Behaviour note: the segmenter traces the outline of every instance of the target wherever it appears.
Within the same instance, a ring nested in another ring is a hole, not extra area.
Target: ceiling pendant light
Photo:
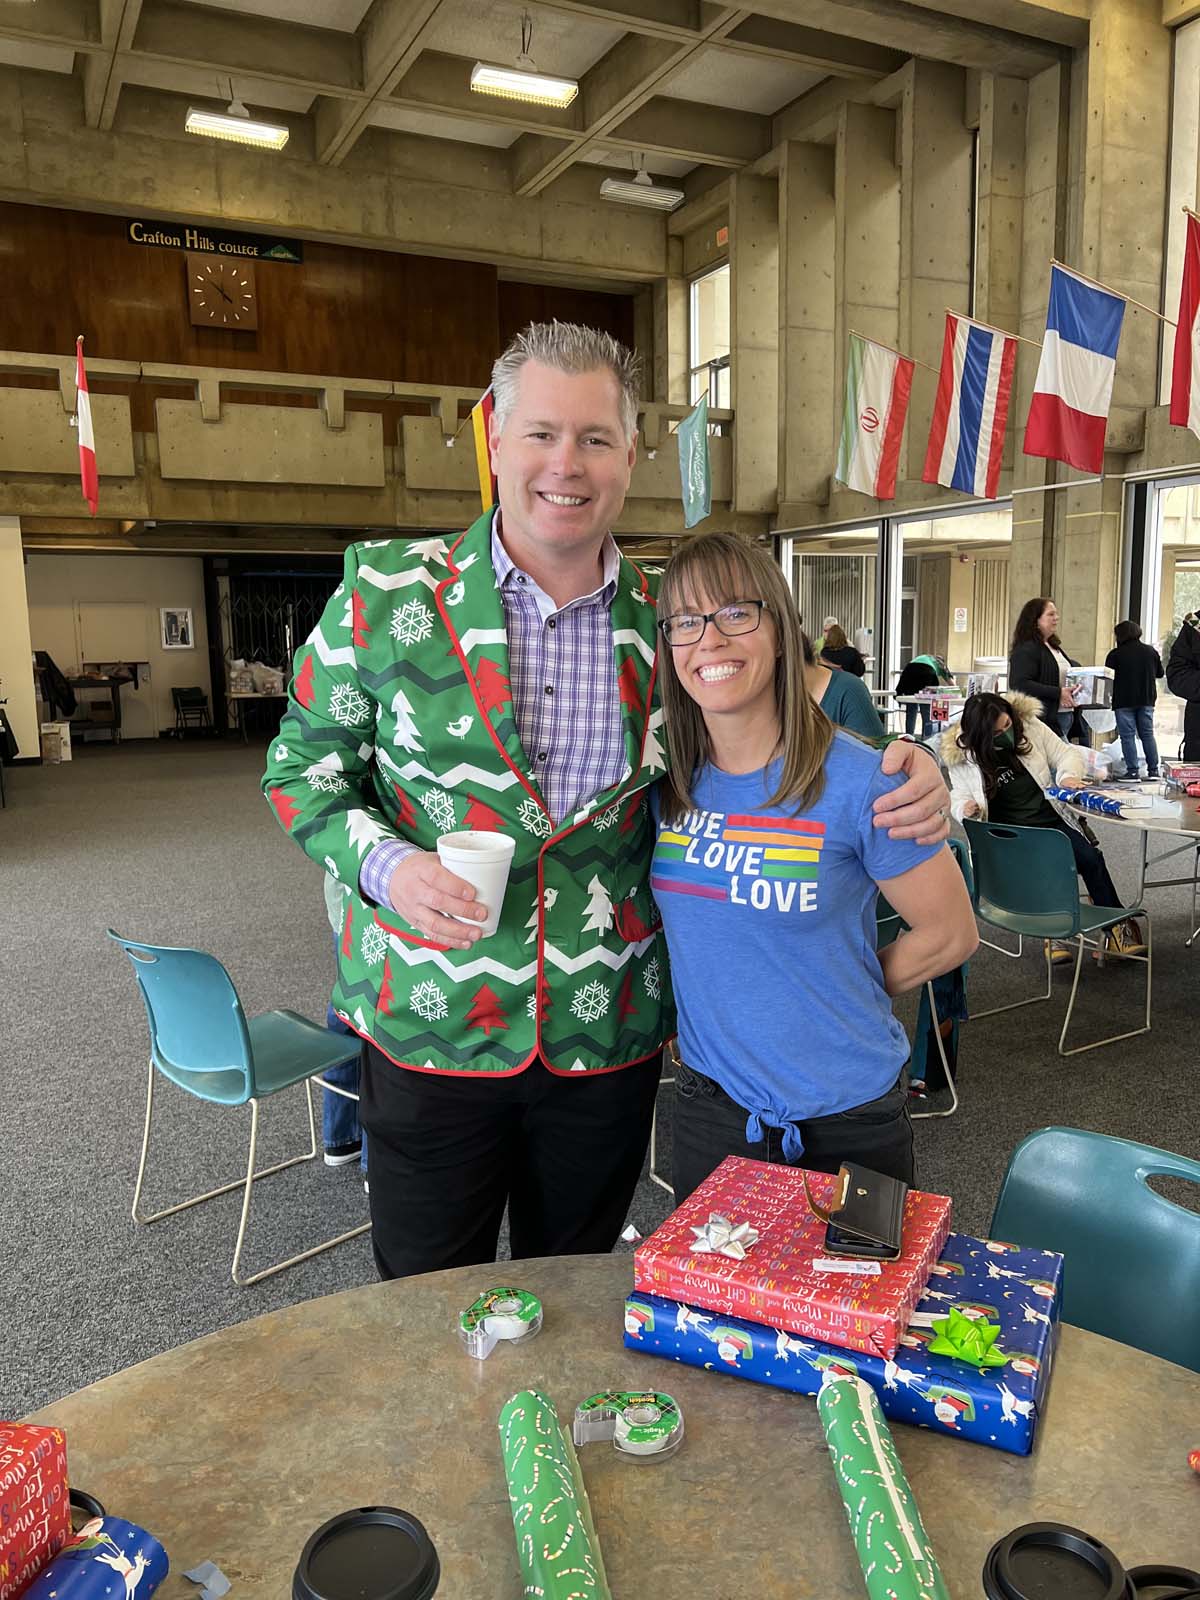
[[[476,61],[471,73],[469,86],[473,91],[522,102],[562,108],[569,106],[576,98],[579,86],[577,80],[539,73],[529,52],[532,35],[532,23],[529,13],[524,13],[521,26],[521,51],[514,66],[509,67]]]
[[[281,150],[287,143],[291,133],[287,126],[268,122],[252,117],[244,103],[234,94],[232,78],[229,82],[230,101],[224,113],[189,106],[184,127],[189,133],[263,149]]]
[[[600,189],[601,197],[612,202],[636,205],[669,212],[675,210],[687,198],[683,190],[664,185],[654,185],[651,175],[645,170],[644,156],[639,160],[635,158],[636,170],[632,181],[610,178],[603,179]]]

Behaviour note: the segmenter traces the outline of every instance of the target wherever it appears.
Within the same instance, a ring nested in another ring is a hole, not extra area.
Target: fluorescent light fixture
[[[470,87],[474,91],[516,101],[562,108],[571,105],[578,93],[578,82],[572,79],[560,78],[519,66],[507,67],[477,61],[471,72]]]
[[[280,150],[287,144],[290,134],[289,127],[252,118],[244,104],[238,98],[232,98],[226,112],[218,112],[189,106],[185,124],[186,132],[263,149]]]
[[[643,168],[637,172],[632,181],[612,178],[604,179],[599,190],[602,198],[614,202],[642,206],[669,212],[675,210],[686,198],[684,191],[664,185],[654,185],[650,176]]]
[[[472,69],[470,87],[472,91],[523,102],[561,108],[569,106],[576,98],[579,86],[576,80],[538,72],[530,51],[532,39],[532,19],[526,11],[521,20],[521,48],[514,66],[509,67],[477,61]]]

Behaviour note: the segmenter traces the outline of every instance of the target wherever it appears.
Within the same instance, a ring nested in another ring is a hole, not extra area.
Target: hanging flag
[[[849,488],[883,499],[894,498],[899,452],[910,396],[914,365],[912,360],[856,334],[850,334],[844,410],[835,477]]]
[[[1017,339],[955,313],[947,313],[940,375],[922,480],[985,498],[996,497],[1015,365]]]
[[[1092,286],[1056,264],[1052,269],[1046,329],[1024,441],[1025,454],[1058,460],[1087,472],[1102,472],[1106,429],[1125,303],[1120,295]]]
[[[490,385],[471,410],[471,415],[482,510],[486,511],[492,508],[498,501],[497,481],[491,471],[489,441],[490,423],[494,408],[493,390]]]
[[[685,527],[691,528],[710,515],[712,501],[708,433],[708,398],[704,395],[689,415],[679,423],[677,434],[680,464],[681,492]]]
[[[98,497],[98,479],[90,401],[83,355],[83,335],[77,337],[76,355],[77,359],[77,375],[76,417],[79,451],[82,494],[89,506],[91,515],[96,516]]]
[[[1200,437],[1200,219],[1188,213],[1184,265],[1175,342],[1169,419],[1172,425],[1189,428]]]

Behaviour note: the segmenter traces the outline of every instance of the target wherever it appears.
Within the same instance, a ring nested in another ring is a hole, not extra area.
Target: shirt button
[[[549,685],[545,685],[545,695],[553,695],[554,691],[553,686]]]
[[[522,574],[517,574],[517,582],[520,584],[524,584],[526,581],[526,577]]]
[[[548,620],[547,626],[551,629],[554,629],[556,626],[556,620],[552,618]]]
[[[547,754],[544,752],[538,754],[537,759],[538,761],[543,762],[547,759]]]

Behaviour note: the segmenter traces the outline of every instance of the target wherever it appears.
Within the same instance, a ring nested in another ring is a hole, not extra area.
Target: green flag
[[[679,425],[677,432],[680,460],[681,490],[685,527],[691,528],[710,515],[712,501],[708,438],[708,400],[706,395]]]

